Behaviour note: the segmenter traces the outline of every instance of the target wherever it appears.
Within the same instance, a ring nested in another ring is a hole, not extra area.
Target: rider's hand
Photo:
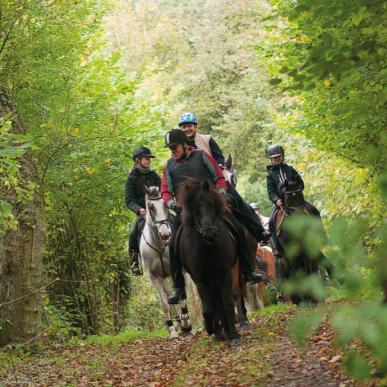
[[[262,241],[264,244],[268,242],[271,236],[271,233],[270,232],[265,230],[262,234]]]
[[[182,208],[178,203],[174,203],[173,207],[172,208],[173,211],[177,213],[175,214],[180,214],[182,212]]]
[[[277,199],[279,200],[275,200],[277,201],[275,202],[277,206],[280,206],[278,207],[283,206],[283,200],[281,199]]]
[[[142,208],[141,207],[138,211],[139,214],[141,215],[145,215],[146,213],[146,209]]]

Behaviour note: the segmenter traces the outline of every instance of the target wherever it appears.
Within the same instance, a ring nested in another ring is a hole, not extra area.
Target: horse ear
[[[208,181],[206,180],[202,183],[202,187],[204,191],[209,192],[210,190],[210,185]]]
[[[229,169],[227,170],[231,169],[232,165],[232,158],[231,154],[229,154],[227,160],[226,159],[225,165],[226,169]]]
[[[149,188],[145,185],[144,186],[144,190],[147,195],[150,196],[150,192]]]

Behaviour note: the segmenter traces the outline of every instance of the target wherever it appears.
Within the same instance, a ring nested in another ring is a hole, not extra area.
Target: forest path
[[[69,345],[57,344],[37,353],[24,362],[9,368],[7,373],[0,375],[0,386],[26,385],[53,386],[63,385],[88,386],[213,386],[355,386],[354,381],[346,377],[341,370],[341,356],[332,346],[335,335],[324,323],[303,349],[298,349],[289,338],[287,322],[294,312],[290,309],[272,308],[253,317],[250,328],[242,331],[242,346],[231,348],[225,343],[215,343],[203,333],[198,333],[193,336],[171,340],[160,337],[141,339],[119,344],[83,344]]]

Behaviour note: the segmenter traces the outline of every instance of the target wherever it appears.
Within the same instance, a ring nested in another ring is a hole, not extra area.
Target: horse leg
[[[202,283],[196,283],[197,287],[200,299],[201,299],[203,314],[204,322],[204,326],[207,333],[210,336],[215,333],[214,318],[214,313],[211,302],[209,288]]]
[[[181,318],[180,316],[181,324],[181,328],[183,333],[186,334],[190,334],[192,330],[192,325],[190,321],[187,303],[186,300],[182,300],[180,303],[181,309]]]
[[[163,312],[166,324],[169,332],[170,338],[177,338],[178,336],[177,332],[170,317],[170,308],[168,303],[166,294],[165,289],[165,285],[166,279],[150,275],[150,279],[156,290],[157,295],[160,303],[161,308]]]
[[[240,339],[235,327],[235,317],[233,299],[232,288],[232,284],[231,277],[224,279],[221,284],[218,284],[218,287],[220,295],[223,308],[223,319],[226,326],[224,327],[231,345],[240,345]]]
[[[244,328],[248,327],[249,323],[247,317],[247,312],[246,308],[244,304],[244,299],[240,287],[238,287],[233,289],[232,294],[233,292],[233,297],[234,303],[236,306],[237,313],[236,314],[236,322],[238,322],[240,327]]]

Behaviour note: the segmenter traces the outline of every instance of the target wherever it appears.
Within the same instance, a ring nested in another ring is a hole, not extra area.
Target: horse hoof
[[[239,325],[240,329],[245,330],[243,329],[248,329],[250,325],[251,324],[247,321],[243,321],[239,323]]]
[[[241,345],[241,341],[240,338],[233,338],[235,339],[231,339],[229,343],[230,346],[232,347],[236,347]]]
[[[191,333],[192,329],[192,325],[188,325],[190,326],[181,326],[181,329],[183,333]]]
[[[179,335],[179,337],[188,337],[193,336],[193,333],[190,331],[185,331],[183,330]]]
[[[215,334],[211,336],[212,340],[212,341],[217,342],[225,341],[226,340],[226,336],[223,334]]]

